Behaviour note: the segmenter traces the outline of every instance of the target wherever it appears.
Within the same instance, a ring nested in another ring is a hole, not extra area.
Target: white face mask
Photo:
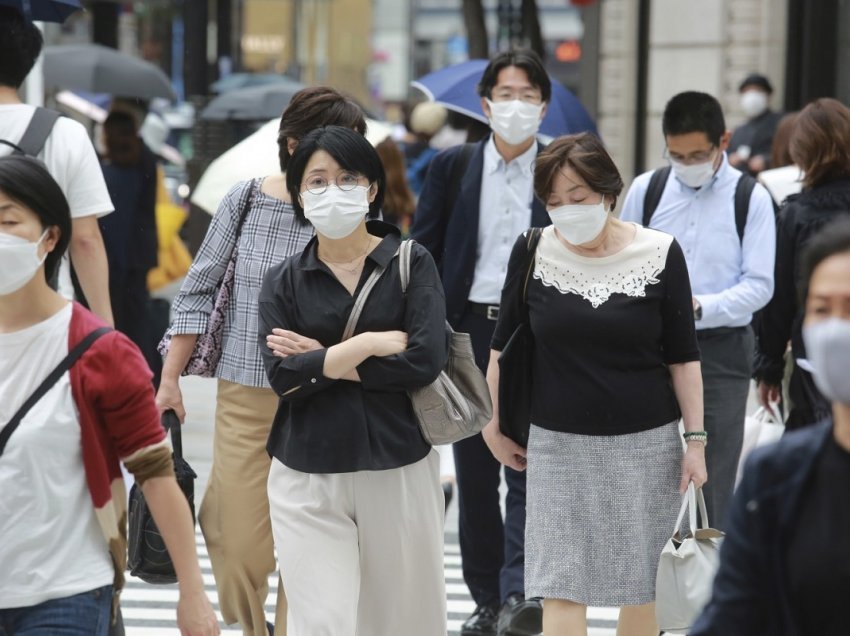
[[[740,98],[740,104],[745,116],[751,119],[760,115],[768,109],[768,95],[762,91],[756,90],[750,90],[743,93]]]
[[[690,165],[678,162],[671,159],[670,163],[675,176],[684,184],[692,188],[701,188],[709,182],[715,173],[714,162],[713,160],[703,163]]]
[[[507,143],[513,145],[517,145],[536,135],[540,127],[543,104],[533,104],[518,100],[514,100],[502,102],[493,102],[488,99],[487,103],[490,109],[490,128]]]
[[[598,204],[569,204],[560,206],[550,211],[549,214],[553,224],[560,234],[570,243],[574,245],[583,245],[591,242],[599,236],[603,230],[608,218],[608,213],[603,198]]]
[[[315,194],[305,191],[301,194],[305,217],[313,225],[317,232],[331,239],[342,239],[352,234],[365,217],[369,210],[368,187],[359,185],[348,191],[344,191],[332,184],[321,194]]]
[[[848,373],[848,361],[850,361],[850,320],[831,318],[820,322],[803,327],[803,336],[808,360],[814,370],[813,377],[816,384],[825,397],[831,401],[850,405],[850,373]]]
[[[430,140],[429,145],[432,149],[441,150],[465,143],[467,139],[467,131],[455,129],[448,125],[444,125]]]
[[[19,290],[33,278],[46,258],[47,252],[42,257],[38,257],[38,246],[47,234],[46,229],[37,242],[33,242],[7,233],[0,233],[0,296],[8,295]]]

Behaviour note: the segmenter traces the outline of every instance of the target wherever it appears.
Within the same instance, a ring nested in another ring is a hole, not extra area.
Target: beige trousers
[[[398,469],[331,474],[306,474],[291,469],[273,459],[268,482],[272,522],[293,629],[298,636],[434,636],[447,633],[443,554],[444,495],[440,486],[438,453],[432,450],[424,460]]]
[[[249,387],[219,379],[218,383],[213,462],[209,483],[199,513],[199,521],[207,546],[217,587],[220,608],[225,624],[240,623],[244,636],[268,636],[264,607],[269,590],[268,577],[277,570],[266,485],[271,462],[265,448],[279,399],[271,389]],[[283,587],[279,581],[275,619],[275,636],[286,636],[287,605]]]

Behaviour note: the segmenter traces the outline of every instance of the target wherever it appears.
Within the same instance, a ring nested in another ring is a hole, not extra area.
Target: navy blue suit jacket
[[[455,328],[463,316],[472,284],[476,263],[480,215],[480,197],[486,139],[477,143],[464,174],[461,178],[459,193],[452,206],[452,177],[456,160],[463,146],[449,148],[436,155],[432,161],[418,203],[410,236],[428,249],[436,262],[445,289],[447,318]],[[533,196],[531,226],[542,227],[551,223],[543,204]],[[538,142],[538,155],[544,146]]]

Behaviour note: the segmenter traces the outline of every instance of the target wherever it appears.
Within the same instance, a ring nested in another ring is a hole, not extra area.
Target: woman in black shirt
[[[498,460],[517,470],[527,467],[526,595],[544,598],[543,628],[545,634],[586,634],[586,606],[621,606],[619,632],[635,636],[659,634],[654,614],[655,575],[660,552],[672,532],[681,496],[690,480],[700,487],[705,481],[702,386],[689,279],[682,250],[670,235],[619,221],[611,214],[623,184],[616,167],[596,135],[583,134],[558,139],[537,157],[534,186],[537,196],[545,203],[554,225],[542,231],[524,301],[523,291],[529,259],[526,237],[519,238],[511,255],[488,370],[492,397],[497,398],[498,356],[519,323],[528,319],[534,338],[531,428],[527,451],[500,433],[496,418],[484,429],[484,439]],[[693,436],[683,459],[678,419]]]
[[[403,296],[396,254],[401,240],[396,227],[366,219],[380,208],[384,193],[384,173],[377,153],[361,135],[342,127],[331,126],[314,131],[300,141],[285,177],[297,216],[312,222],[318,234],[302,252],[268,271],[259,298],[259,336],[269,383],[281,398],[269,443],[273,460],[268,483],[271,517],[285,590],[297,634],[403,634],[427,636],[446,632],[442,532],[444,499],[439,480],[439,458],[420,434],[407,391],[434,382],[448,356],[443,291],[434,262],[426,249],[413,245],[410,285]],[[340,341],[357,295],[374,270],[382,272],[370,294],[351,338]]]

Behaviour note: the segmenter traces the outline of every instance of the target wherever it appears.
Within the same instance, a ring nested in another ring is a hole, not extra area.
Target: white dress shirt
[[[696,322],[697,329],[746,326],[751,322],[753,313],[767,304],[773,294],[774,282],[773,278],[776,242],[774,213],[770,196],[763,186],[757,184],[752,193],[743,242],[739,238],[736,227],[734,207],[734,194],[741,172],[729,165],[725,153],[721,165],[710,182],[697,190],[684,184],[671,173],[649,226],[673,234],[683,249],[689,272],[693,295],[702,307],[702,319]],[[642,223],[644,200],[652,172],[648,172],[635,179],[626,197],[621,216],[621,220]]]
[[[538,150],[536,140],[524,153],[507,164],[499,153],[492,134],[485,147],[480,199],[479,225],[475,271],[469,297],[470,302],[495,305],[499,304],[511,250],[517,237],[531,225],[531,206],[533,194],[533,166]]]

